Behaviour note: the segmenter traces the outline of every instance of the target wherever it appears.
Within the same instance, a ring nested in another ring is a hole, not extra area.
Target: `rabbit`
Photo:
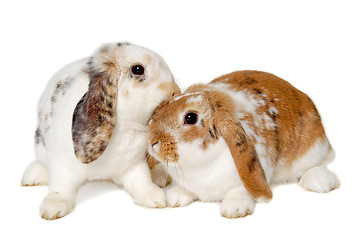
[[[172,182],[165,190],[168,206],[174,207],[185,206],[196,200],[221,202],[220,213],[224,218],[238,218],[253,214],[256,202],[269,202],[272,198],[271,185],[299,181],[302,188],[316,192],[325,193],[339,187],[340,182],[335,173],[331,172],[327,167],[335,157],[334,151],[326,137],[319,113],[311,99],[305,94],[295,88],[289,83],[270,73],[249,70],[233,72],[222,76],[206,84],[198,84],[191,86],[182,94],[176,95],[163,102],[156,110],[150,122],[147,139],[149,157],[148,162],[151,169],[154,182],[163,187],[169,183],[171,178]]]
[[[166,207],[166,199],[164,191],[152,182],[146,159],[146,139],[147,125],[156,107],[164,100],[172,95],[180,92],[171,72],[164,60],[157,54],[145,48],[125,42],[103,44],[97,49],[92,56],[76,61],[65,66],[50,79],[38,105],[38,126],[35,133],[35,161],[31,163],[25,171],[21,182],[22,186],[49,185],[49,192],[43,201],[40,208],[40,215],[45,219],[52,220],[63,217],[74,209],[77,189],[85,182],[101,180],[110,181],[122,187],[132,196],[135,203],[149,207]]]

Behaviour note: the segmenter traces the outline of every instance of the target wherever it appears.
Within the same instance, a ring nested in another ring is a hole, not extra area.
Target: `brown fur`
[[[325,135],[320,116],[314,104],[308,96],[295,88],[291,84],[276,76],[265,72],[253,71],[240,71],[221,76],[210,83],[222,83],[229,84],[237,91],[246,91],[253,94],[257,99],[261,99],[265,101],[265,106],[259,108],[257,114],[270,113],[269,108],[273,107],[279,112],[273,115],[269,115],[273,120],[276,126],[276,130],[260,132],[255,125],[253,129],[263,137],[269,145],[270,150],[274,153],[274,157],[273,161],[277,161],[280,158],[287,159],[286,165],[291,166],[293,161],[301,156],[319,139],[324,137]],[[241,119],[241,121],[246,121],[252,125],[254,119],[251,118],[247,119]]]
[[[163,91],[173,93],[173,95],[171,96],[173,96],[180,93],[180,90],[178,86],[174,81],[172,84],[166,83],[161,83],[159,84],[158,89],[163,90]]]
[[[263,170],[252,142],[246,134],[234,111],[235,107],[233,101],[227,94],[215,91],[206,92],[208,103],[213,111],[214,116],[213,117],[215,126],[225,140],[233,158],[240,177],[245,187],[252,197],[256,199],[262,198],[270,200],[272,197],[272,193],[269,187]]]
[[[79,102],[75,109],[73,116],[73,121],[72,130],[75,154],[80,161],[84,163],[90,163],[97,159],[105,150],[109,142],[115,125],[116,115],[116,101],[118,92],[117,90],[118,78],[111,73],[113,71],[100,72],[92,71],[90,74],[90,82],[88,91]]]
[[[88,63],[89,67],[89,75],[90,81],[88,91],[79,102],[76,107],[73,116],[72,133],[75,153],[78,159],[84,163],[89,163],[95,161],[105,150],[110,140],[115,125],[116,117],[116,110],[118,91],[118,82],[121,74],[128,75],[135,80],[133,82],[134,87],[145,88],[159,79],[159,73],[155,72],[152,76],[147,76],[147,80],[145,80],[147,72],[140,76],[131,73],[129,69],[122,69],[118,64],[118,57],[122,54],[121,50],[123,45],[127,45],[126,43],[120,44],[116,46],[105,46],[98,50],[95,57],[92,57]],[[170,94],[180,92],[179,88],[175,82],[170,83],[160,84],[159,88],[166,91]],[[129,98],[129,92],[120,88],[119,93],[126,98]],[[148,55],[145,57],[148,62],[152,62],[152,57]],[[62,85],[57,85],[60,90]]]
[[[268,199],[272,199],[272,193],[267,183],[264,172],[261,166],[252,144],[247,138],[242,127],[238,122],[233,113],[234,105],[233,101],[225,94],[210,90],[203,90],[207,89],[207,85],[196,85],[187,90],[187,93],[202,91],[202,93],[181,98],[176,101],[172,101],[174,98],[162,104],[155,113],[150,128],[149,139],[150,143],[159,142],[160,146],[159,157],[164,160],[178,162],[177,144],[172,135],[162,129],[163,126],[170,127],[180,137],[180,141],[190,143],[197,139],[202,139],[203,143],[202,147],[206,149],[210,143],[215,143],[220,135],[224,138],[230,150],[233,157],[240,176],[248,192],[256,199],[261,197]],[[193,126],[180,126],[179,123],[178,115],[173,113],[186,112],[188,108],[195,112],[201,112],[203,117],[203,122]],[[203,105],[190,103],[186,105],[187,99],[200,95],[208,102],[203,102]]]
[[[254,71],[242,71],[228,74],[214,80],[209,84],[200,84],[194,85],[187,89],[184,96],[180,98],[176,96],[162,103],[156,110],[149,128],[148,139],[151,144],[159,141],[160,147],[157,158],[167,161],[178,161],[177,143],[172,135],[179,137],[179,141],[190,143],[201,138],[203,142],[203,149],[207,149],[210,143],[216,142],[219,136],[223,136],[232,155],[240,177],[247,191],[256,199],[272,199],[272,193],[269,187],[263,170],[254,147],[258,140],[246,134],[242,124],[247,124],[257,136],[261,136],[264,140],[273,164],[277,164],[278,160],[282,158],[285,165],[290,167],[295,160],[305,154],[308,149],[320,138],[325,138],[325,134],[320,117],[313,103],[308,96],[296,89],[289,83],[269,73]],[[252,95],[254,99],[264,104],[258,104],[255,115],[242,111],[242,119],[237,119],[237,107],[229,94],[218,90],[216,86],[221,83],[228,86],[231,90],[236,92],[241,91]],[[188,110],[197,113],[202,116],[201,122],[195,125],[183,126],[179,113],[185,114]],[[266,123],[265,117],[261,117],[260,123],[255,121],[254,116],[265,116],[273,122],[272,128],[263,128]],[[189,100],[198,96],[202,96],[202,103],[196,103]]]
[[[120,68],[117,63],[117,55],[120,48],[116,47],[111,51],[108,47],[104,47],[97,52],[96,59],[92,57],[89,63],[89,77],[90,79],[88,92],[82,98],[78,103],[73,113],[72,134],[75,154],[82,163],[90,163],[96,160],[105,150],[109,142],[115,125],[116,117],[116,110],[118,91],[118,82],[120,74]]]

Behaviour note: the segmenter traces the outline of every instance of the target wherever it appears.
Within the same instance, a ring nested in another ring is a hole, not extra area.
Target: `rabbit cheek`
[[[177,151],[176,144],[174,141],[169,141],[171,142],[161,142],[161,145],[159,151],[160,158],[164,160],[162,161],[169,162],[178,162],[179,159]]]
[[[178,86],[175,82],[167,83],[169,82],[163,82],[159,84],[157,88],[165,92],[167,96],[173,96],[180,93],[180,90]]]
[[[177,162],[179,158],[177,150],[177,144],[173,137],[169,134],[159,134],[156,138],[152,139],[151,144],[151,146],[149,146],[149,153],[158,160],[164,162]]]
[[[211,127],[207,127],[207,124],[205,124],[203,118],[200,122],[200,125],[196,127],[192,127],[186,130],[182,136],[182,138],[183,142],[188,143],[192,143],[197,140],[201,139],[201,145],[203,151],[207,150],[208,146],[211,144],[216,143],[219,137],[219,134],[215,126]]]

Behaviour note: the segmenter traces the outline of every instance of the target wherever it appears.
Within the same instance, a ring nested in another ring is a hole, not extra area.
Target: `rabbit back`
[[[241,93],[246,96],[249,105],[253,105],[246,110],[242,107],[238,108],[239,119],[243,127],[255,145],[257,152],[261,160],[263,154],[266,159],[263,165],[270,165],[272,169],[283,168],[289,169],[300,159],[315,148],[317,153],[317,149],[322,149],[322,154],[325,155],[329,152],[333,151],[327,139],[319,113],[311,99],[305,94],[294,87],[286,81],[270,73],[255,71],[239,71],[222,76],[212,81],[210,85],[217,86],[221,86],[234,92]],[[264,166],[267,174],[268,166]],[[274,175],[270,173],[267,175]]]

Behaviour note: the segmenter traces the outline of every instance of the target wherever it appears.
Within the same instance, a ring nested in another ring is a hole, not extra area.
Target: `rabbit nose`
[[[152,145],[151,144],[153,150],[156,152],[160,151],[159,150],[159,141],[154,142]]]

